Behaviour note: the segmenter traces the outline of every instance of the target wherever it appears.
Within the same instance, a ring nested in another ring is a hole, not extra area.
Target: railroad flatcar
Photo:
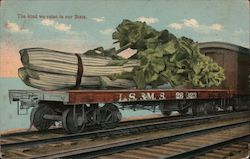
[[[216,112],[218,110],[228,111],[229,109],[236,111],[242,109],[249,109],[250,101],[250,50],[233,44],[218,42],[199,43],[200,51],[214,59],[214,61],[224,68],[226,79],[219,88],[202,88],[204,89],[190,88],[160,89],[151,89],[139,90],[135,89],[123,90],[75,90],[53,91],[29,90],[9,90],[9,97],[10,101],[17,101],[18,105],[18,109],[28,109],[33,106],[31,114],[31,124],[39,130],[46,130],[57,121],[62,121],[63,128],[70,133],[75,133],[82,132],[87,125],[100,125],[103,127],[114,127],[121,119],[121,114],[118,108],[154,108],[158,107],[164,116],[168,116],[173,111],[177,111],[181,114],[187,113],[191,108],[193,115],[204,115]],[[104,106],[99,106],[101,102]]]

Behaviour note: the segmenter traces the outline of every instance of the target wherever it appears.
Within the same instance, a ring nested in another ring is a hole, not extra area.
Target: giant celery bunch
[[[137,59],[141,61],[140,66],[135,67],[133,71],[129,73],[123,73],[114,77],[133,79],[137,87],[141,89],[146,87],[148,85],[155,87],[163,84],[170,83],[173,87],[182,85],[186,85],[196,87],[210,87],[219,86],[225,78],[223,67],[221,67],[210,58],[200,53],[197,42],[185,37],[177,38],[166,30],[158,31],[142,22],[133,22],[128,20],[124,20],[121,24],[118,25],[117,30],[113,34],[113,39],[117,40],[122,48],[128,46],[132,49],[136,49],[137,53],[129,59]]]

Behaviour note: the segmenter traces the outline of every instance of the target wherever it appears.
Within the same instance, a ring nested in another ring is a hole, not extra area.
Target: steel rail
[[[14,137],[26,135],[30,135],[33,134],[31,135],[40,134],[51,133],[59,131],[61,131],[64,129],[60,128],[50,128],[52,129],[37,131],[39,130],[29,130],[17,132],[4,134],[1,135],[1,139],[6,139],[10,137]]]
[[[132,124],[136,124],[149,123],[153,121],[155,122],[156,121],[173,120],[178,119],[183,119],[193,117],[190,115],[176,115],[178,116],[161,117],[150,118],[144,119],[131,120],[123,121],[120,122],[117,127],[124,126]],[[14,133],[2,134],[1,137],[2,139],[6,139],[10,137],[22,136],[25,135],[42,134],[58,132],[59,131],[63,133],[64,131],[63,129],[59,127],[60,128],[53,128],[46,130],[39,131],[35,130],[27,131],[16,132]],[[92,131],[98,129],[95,127],[89,126],[85,127],[87,128],[86,131]],[[99,129],[101,128],[99,127],[98,127]]]
[[[199,124],[202,122],[206,122],[212,120],[218,120],[222,118],[229,118],[236,117],[240,115],[244,115],[247,114],[248,116],[248,112],[240,112],[236,113],[230,113],[226,114],[214,115],[202,117],[195,117],[184,119],[173,120],[148,123],[136,125],[127,126],[114,128],[115,129],[99,130],[95,131],[76,134],[70,134],[62,136],[58,136],[49,138],[39,139],[28,141],[22,141],[10,143],[5,143],[0,145],[2,150],[11,149],[22,147],[26,147],[44,144],[72,140],[76,140],[82,138],[101,137],[108,136],[112,136],[124,134],[137,133],[147,132],[152,131],[166,129],[182,127],[191,126],[189,125]]]
[[[144,147],[148,147],[157,145],[164,144],[178,140],[184,139],[184,138],[196,136],[210,133],[237,127],[245,125],[250,123],[250,121],[244,121],[246,122],[242,122],[220,126],[216,126],[211,128],[207,128],[193,131],[190,132],[177,134],[178,135],[167,136],[151,139],[144,139],[132,141],[128,141],[111,144],[100,146],[98,146],[86,149],[87,148],[80,148],[62,151],[33,157],[29,158],[31,159],[35,158],[38,159],[42,159],[47,158],[45,159],[65,158],[69,158],[73,159],[82,158],[86,159],[91,158],[99,157],[105,155],[110,155],[116,153],[134,149],[136,149]]]
[[[166,157],[162,157],[161,159],[188,159],[196,156],[201,155],[213,150],[218,149],[224,146],[235,143],[243,141],[250,141],[250,134],[246,134],[248,135],[243,135],[233,138],[212,144],[207,145],[207,146],[200,147],[192,150],[183,152],[181,153]]]
[[[181,119],[191,118],[195,116],[189,115],[178,115],[176,116],[160,117],[156,117],[144,119],[131,120],[123,121],[120,122],[117,127],[125,126],[135,124],[140,124],[153,122],[160,121],[172,120]],[[63,128],[59,127],[60,128],[50,128],[52,129],[37,131],[39,130],[30,130],[18,132],[4,134],[0,135],[0,139],[7,139],[11,137],[22,136],[29,135],[33,135],[51,133],[55,133],[59,132],[59,134],[65,133],[64,132]],[[84,132],[94,131],[97,129],[102,129],[99,127],[87,126],[85,131]],[[225,114],[229,114],[232,112],[228,113],[222,112],[216,112],[218,113],[214,115],[218,115]],[[242,112],[237,112],[239,113],[243,113],[247,111],[240,111]]]

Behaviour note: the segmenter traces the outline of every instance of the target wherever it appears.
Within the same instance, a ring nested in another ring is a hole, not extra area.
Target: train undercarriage
[[[61,102],[40,102],[37,106],[33,108],[30,117],[31,125],[32,125],[39,130],[45,130],[52,126],[57,121],[61,122],[64,129],[69,133],[76,133],[83,132],[86,126],[99,126],[102,128],[114,128],[121,121],[122,115],[119,109],[129,108],[130,109],[150,109],[153,111],[157,109],[160,110],[163,116],[168,116],[174,111],[178,111],[180,115],[184,115],[191,111],[193,116],[209,115],[215,113],[219,111],[238,111],[244,109],[249,109],[248,105],[250,105],[249,101],[249,97],[243,98],[236,98],[227,99],[201,100],[177,100],[157,101],[137,102],[111,103],[107,103],[102,106],[98,104],[65,105]]]
[[[72,133],[78,133],[84,131],[85,127],[88,126],[98,125],[104,128],[112,128],[116,126],[120,121],[122,116],[119,110],[115,105],[111,104],[106,104],[101,107],[97,104],[83,105],[62,105],[62,103],[56,103],[50,102],[46,103],[42,102],[38,106],[33,108],[31,112],[31,116],[30,120],[31,124],[39,130],[45,130],[52,126],[56,121],[60,121],[63,127],[67,132]]]

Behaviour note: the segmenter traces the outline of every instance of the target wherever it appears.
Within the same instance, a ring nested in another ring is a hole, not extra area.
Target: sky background
[[[59,50],[61,51],[81,53],[99,46],[107,48],[118,46],[113,45],[112,34],[115,30],[116,26],[124,19],[143,21],[150,25],[158,30],[167,29],[178,37],[186,36],[198,42],[211,41],[221,41],[235,44],[249,48],[249,4],[248,0],[159,0],[155,1],[151,0],[77,0],[72,1],[60,0],[2,0],[0,8],[0,77],[17,77],[17,69],[21,67],[20,58],[18,51],[24,48],[37,47],[41,47]]]

